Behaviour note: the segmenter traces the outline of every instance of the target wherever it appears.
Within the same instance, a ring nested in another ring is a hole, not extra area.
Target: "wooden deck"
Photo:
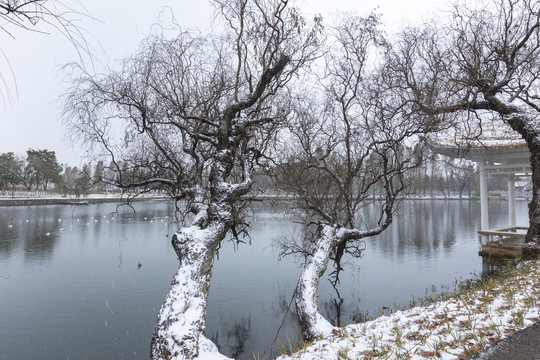
[[[479,234],[488,236],[488,240],[486,244],[482,244],[482,248],[478,254],[482,256],[486,256],[504,258],[517,258],[521,257],[522,251],[522,245],[524,244],[527,227],[517,226],[512,227],[505,227],[488,230],[482,230],[478,231]]]

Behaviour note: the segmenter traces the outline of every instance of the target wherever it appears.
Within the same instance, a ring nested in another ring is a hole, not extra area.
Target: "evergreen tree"
[[[5,190],[7,189],[8,185],[14,186],[21,184],[23,179],[23,161],[19,159],[15,156],[13,152],[6,153],[0,154],[0,187]]]

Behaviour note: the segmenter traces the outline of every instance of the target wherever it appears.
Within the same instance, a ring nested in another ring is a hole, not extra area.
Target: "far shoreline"
[[[128,199],[120,194],[91,194],[87,196],[76,197],[72,195],[64,196],[60,194],[43,194],[27,196],[11,196],[0,193],[0,207],[25,206],[58,205],[75,205],[80,206],[92,204],[107,203],[115,203],[122,204],[127,203]],[[403,198],[406,200],[417,200],[421,201],[430,200],[480,200],[473,196],[429,196],[423,196],[413,195]],[[253,199],[257,201],[264,201],[293,200],[290,196],[282,194],[257,194]],[[165,196],[147,196],[139,196],[130,198],[128,202],[150,201],[167,201],[172,199]],[[503,196],[498,196],[490,195],[489,200],[508,200]],[[530,196],[525,196],[517,200],[530,200]]]
[[[0,198],[0,207],[31,206],[54,205],[71,205],[82,206],[91,204],[108,203],[118,203],[120,204],[128,202],[127,198],[115,197],[81,197],[77,198],[71,197],[38,197],[34,198],[30,197],[22,197],[16,198]],[[149,201],[166,201],[171,199],[165,197],[138,197],[129,199],[130,202]]]

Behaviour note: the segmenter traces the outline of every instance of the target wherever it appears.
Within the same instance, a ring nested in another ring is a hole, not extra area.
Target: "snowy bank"
[[[362,324],[349,325],[335,330],[330,336],[317,340],[289,356],[280,356],[278,360],[293,359],[421,359],[437,358],[442,359],[467,359],[501,339],[509,336],[520,330],[540,321],[540,262],[523,262],[503,278],[486,279],[479,282],[470,290],[460,290],[448,300],[393,313]]]

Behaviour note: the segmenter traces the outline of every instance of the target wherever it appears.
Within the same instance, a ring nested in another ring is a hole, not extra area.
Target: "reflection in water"
[[[280,345],[285,343],[284,340],[297,339],[300,335],[300,330],[298,324],[298,318],[295,309],[295,292],[293,288],[293,291],[288,291],[287,293],[279,291],[275,299],[271,304],[272,313],[277,319],[281,319],[280,325],[275,332],[272,343],[270,345],[270,349],[269,353],[272,354],[273,349],[279,348]]]
[[[325,315],[326,319],[334,326],[340,326],[344,324],[341,317],[342,315],[342,308],[344,300],[341,296],[337,286],[331,281],[330,281],[335,292],[335,297],[330,300],[332,301],[325,300],[321,305],[321,310]]]
[[[0,241],[0,255],[7,256],[19,247],[23,248],[25,261],[33,264],[37,263],[50,261],[56,243],[58,239],[58,235],[62,229],[62,212],[61,208],[53,206],[41,206],[34,209],[27,207],[15,208],[15,211],[3,211],[0,221],[0,234],[2,234],[2,241]]]
[[[226,323],[222,322],[222,328],[220,332],[214,332],[209,338],[218,348],[221,353],[226,353],[230,356],[236,359],[239,355],[244,353],[244,349],[246,342],[250,336],[251,332],[251,316],[248,316],[235,320],[231,323]],[[225,333],[226,337],[224,341],[220,342],[220,334]]]
[[[145,202],[135,204],[136,213],[125,207],[115,213],[115,204],[0,208],[0,359],[146,359],[157,315],[179,263],[170,243],[170,236],[175,228],[172,202]],[[368,316],[377,316],[380,308],[406,305],[411,299],[426,296],[426,290],[454,284],[455,279],[466,278],[482,272],[482,260],[478,255],[479,206],[477,201],[405,201],[391,227],[381,235],[366,240],[366,249],[362,258],[344,257],[345,270],[340,275],[340,282],[335,288],[327,281],[331,266],[320,285],[320,307],[322,314],[334,324],[350,323]],[[278,261],[271,247],[272,239],[292,232],[296,227],[285,209],[270,209],[257,205],[251,223],[252,245],[224,243],[215,262],[207,312],[207,332],[225,354],[241,360],[254,358],[252,353],[271,360],[279,344],[294,344],[298,336],[294,303],[291,298],[301,270],[291,258]],[[490,202],[490,220],[493,227],[506,224],[508,211],[506,202]],[[527,223],[526,202],[518,202],[517,212],[518,224]],[[367,208],[362,215],[367,224],[376,220],[374,209]]]
[[[479,223],[478,218],[479,210],[476,202],[472,201],[411,201],[402,203],[398,213],[391,227],[368,243],[383,252],[387,256],[397,259],[407,258],[413,252],[417,257],[430,258],[442,252],[452,249],[462,234],[470,229],[478,229]],[[367,209],[364,217],[368,223],[374,221],[376,215],[372,209]]]
[[[51,255],[57,242],[60,229],[60,225],[58,221],[54,221],[54,217],[53,219],[41,219],[37,221],[33,221],[29,223],[19,231],[19,240],[24,239],[24,248],[25,260],[31,263],[35,263],[37,261],[50,261]]]
[[[227,330],[227,337],[230,350],[233,358],[237,358],[238,356],[244,352],[244,346],[248,337],[249,337],[251,328],[251,316],[241,319],[233,324],[232,329]]]

